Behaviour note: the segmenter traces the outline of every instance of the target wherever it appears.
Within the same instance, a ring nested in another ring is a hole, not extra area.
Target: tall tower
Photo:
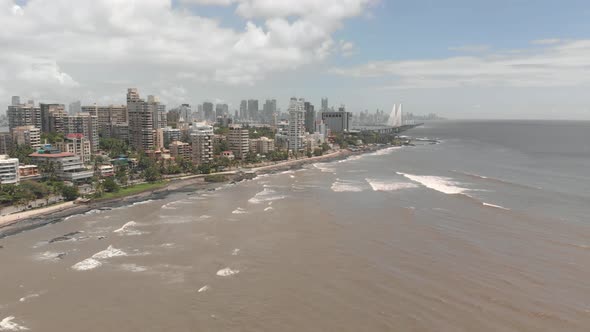
[[[137,90],[138,89],[128,89],[127,97],[127,101],[129,137],[130,145],[138,151],[143,151],[151,149],[154,147],[154,132],[153,111],[143,99],[141,99]]]
[[[305,120],[304,99],[298,99],[294,97],[290,99],[289,110],[289,118],[288,141],[288,149],[295,152],[299,151],[303,149],[303,144],[305,132]]]

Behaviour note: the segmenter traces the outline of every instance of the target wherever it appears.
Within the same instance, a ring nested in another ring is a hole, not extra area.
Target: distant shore
[[[168,179],[165,185],[153,190],[148,190],[123,197],[108,199],[99,199],[86,203],[76,204],[72,202],[65,202],[42,208],[20,212],[0,217],[0,238],[16,234],[26,230],[34,229],[49,224],[59,222],[72,215],[82,214],[95,209],[108,209],[123,206],[150,199],[160,199],[172,193],[177,192],[186,187],[193,186],[191,191],[212,190],[228,182],[216,183],[209,183],[204,180],[205,174],[198,175],[190,175]],[[267,165],[230,171],[215,173],[230,176],[234,176],[241,172],[254,173],[256,176],[286,170],[300,168],[307,164],[318,162],[326,162],[343,159],[356,154],[371,152],[380,149],[375,146],[361,151],[354,152],[347,150],[341,150],[320,156],[298,158]]]

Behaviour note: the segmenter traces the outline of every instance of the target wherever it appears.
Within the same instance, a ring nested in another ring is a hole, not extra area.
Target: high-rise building
[[[21,104],[20,99],[20,97],[18,96],[12,96],[11,103],[12,106],[17,106]]]
[[[321,112],[327,112],[328,110],[328,98],[326,97],[321,99]]]
[[[192,159],[192,153],[191,144],[179,141],[175,141],[170,144],[170,155],[175,158],[175,159],[178,163],[181,160],[185,160],[190,162]]]
[[[248,113],[247,102],[246,100],[242,100],[240,104],[239,115],[240,120],[246,120],[248,117]]]
[[[309,102],[305,102],[304,104],[305,116],[305,129],[307,133],[313,134],[315,131],[315,127],[316,113],[313,105]]]
[[[65,105],[61,104],[48,104],[40,103],[41,121],[41,131],[45,133],[54,132],[60,133],[64,133],[63,124],[63,118],[68,115],[65,109]]]
[[[260,154],[266,154],[275,150],[275,141],[266,137],[261,137],[257,139],[250,139],[249,141],[250,151]]]
[[[144,151],[152,149],[154,146],[154,132],[153,111],[144,100],[140,98],[137,89],[129,88],[127,95],[128,127],[129,133],[129,144],[135,149],[139,151]]]
[[[217,118],[229,115],[229,108],[227,104],[216,104],[215,109],[215,117]]]
[[[20,104],[18,105],[12,105],[8,106],[7,113],[9,128],[10,129],[21,126],[34,126],[40,129],[42,124],[41,123],[41,113],[40,108],[35,106],[31,104],[26,104],[24,105]]]
[[[63,131],[65,135],[81,134],[90,141],[91,147],[91,152],[96,153],[98,149],[99,145],[99,134],[98,117],[90,114],[91,113],[79,113],[72,116],[68,116],[64,117],[64,131]]]
[[[27,126],[19,126],[11,129],[12,135],[12,140],[13,144],[18,145],[27,145],[31,147],[36,150],[41,147],[40,129],[34,126],[31,125]]]
[[[12,134],[9,132],[0,132],[0,155],[3,155],[8,154],[12,147]]]
[[[291,98],[289,106],[289,118],[288,141],[288,150],[296,152],[304,149],[305,125],[305,120],[304,99]]]
[[[248,117],[250,121],[258,121],[259,119],[259,109],[258,100],[250,99],[248,102],[247,106],[248,110]]]
[[[249,133],[248,129],[243,127],[240,125],[229,125],[228,142],[229,148],[237,159],[245,159],[247,154],[249,150]]]
[[[352,122],[352,112],[346,112],[344,107],[341,107],[338,112],[331,111],[322,113],[322,119],[328,129],[333,133],[349,132],[350,127],[350,123]]]
[[[275,114],[277,110],[276,102],[275,98],[271,100],[266,100],[265,104],[263,106],[263,121],[265,124],[269,124],[274,125],[274,120]]]
[[[98,126],[100,134],[104,137],[112,137],[113,126],[119,124],[127,123],[127,107],[124,105],[115,105],[101,106],[96,104],[91,106],[81,106],[81,113],[88,113],[93,116],[97,116],[98,122]]]
[[[82,111],[81,106],[81,102],[79,101],[75,101],[69,104],[68,112],[70,115],[74,115]]]
[[[215,115],[213,107],[213,103],[208,102],[204,102],[203,105],[203,112],[204,120],[209,122],[212,123],[215,121]]]
[[[213,138],[214,136],[213,127],[205,124],[194,123],[191,129],[190,138],[191,136],[192,154],[192,162],[198,165],[203,164],[207,164],[211,162],[213,158]]]
[[[164,143],[165,147],[169,146],[172,142],[176,141],[180,141],[182,134],[180,129],[176,128],[167,127],[163,129]]]
[[[150,110],[153,113],[152,117],[153,123],[153,129],[158,129],[165,128],[167,125],[166,110],[166,106],[160,103],[159,98],[149,94],[147,103]]]
[[[19,181],[19,160],[16,158],[11,158],[6,155],[0,155],[0,184],[17,184]]]

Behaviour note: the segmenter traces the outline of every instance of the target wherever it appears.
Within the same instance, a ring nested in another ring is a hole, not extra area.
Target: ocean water
[[[590,327],[590,149],[590,122],[447,122],[430,123],[407,133],[414,137],[439,138],[440,144],[420,143],[413,147],[392,148],[335,162],[313,164],[298,170],[265,176],[210,192],[177,192],[163,199],[70,217],[65,221],[0,239],[0,326],[0,330],[63,331],[441,331],[587,331]],[[49,241],[69,233],[74,233],[64,241]]]

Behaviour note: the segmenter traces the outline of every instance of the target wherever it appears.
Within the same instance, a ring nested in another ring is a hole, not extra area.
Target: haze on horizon
[[[394,103],[404,103],[404,110],[416,114],[436,113],[449,118],[590,119],[590,20],[590,5],[585,1],[571,0],[559,2],[544,0],[477,2],[465,0],[438,1],[340,0],[76,0],[0,0],[0,108],[5,110],[12,95],[41,102],[123,104],[127,87],[137,87],[142,95],[155,94],[170,107],[183,103],[196,104],[208,101],[229,103],[231,111],[238,108],[240,99],[275,99],[283,110],[291,96],[303,97],[319,106],[321,97],[328,96],[332,105],[345,104],[350,111],[383,109],[389,111]]]

